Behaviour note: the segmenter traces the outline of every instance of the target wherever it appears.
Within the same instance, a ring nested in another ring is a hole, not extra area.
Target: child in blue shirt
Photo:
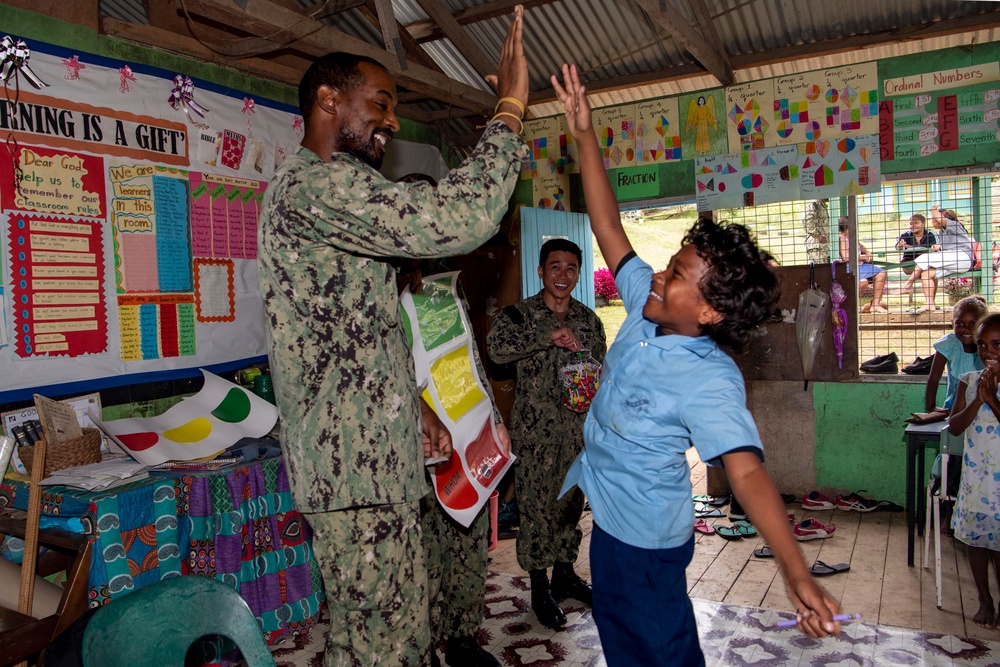
[[[703,461],[723,464],[735,495],[773,552],[799,616],[799,627],[813,638],[839,632],[837,603],[814,581],[790,528],[782,500],[762,464],[762,445],[748,409],[742,374],[723,349],[742,348],[760,323],[774,319],[779,287],[767,254],[757,249],[745,227],[700,220],[688,231],[666,270],[656,272],[636,256],[622,226],[617,203],[603,167],[589,108],[575,66],[563,65],[563,83],[551,78],[578,146],[585,197],[594,235],[616,282],[628,315],[604,361],[601,385],[584,426],[585,449],[570,468],[562,492],[577,484],[588,497],[594,520],[590,556],[593,585],[593,611],[608,667],[663,664],[704,665],[691,603],[686,591],[685,570],[693,555],[693,509],[686,449],[695,445]]]
[[[940,419],[945,419],[953,404],[960,379],[965,373],[984,368],[977,352],[975,337],[976,324],[988,311],[987,303],[983,297],[975,295],[961,299],[954,307],[952,313],[953,332],[947,334],[933,344],[935,352],[928,376],[925,393],[925,411],[929,413],[936,411],[944,412]],[[938,408],[936,403],[939,381],[946,368],[948,375],[948,384],[943,408]]]

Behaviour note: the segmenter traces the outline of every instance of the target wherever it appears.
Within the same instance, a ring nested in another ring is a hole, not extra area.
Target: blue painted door
[[[587,214],[556,211],[547,209],[523,207],[520,209],[521,223],[521,256],[522,298],[534,295],[543,288],[537,272],[540,248],[548,240],[554,238],[565,238],[577,244],[581,249],[583,255],[579,281],[572,294],[573,298],[594,309],[593,239]]]

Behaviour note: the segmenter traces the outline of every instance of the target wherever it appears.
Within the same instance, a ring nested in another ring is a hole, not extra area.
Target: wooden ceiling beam
[[[432,20],[438,25],[452,44],[482,78],[495,73],[496,66],[483,52],[477,44],[473,41],[440,0],[416,0]]]
[[[378,19],[378,25],[382,36],[385,49],[394,59],[397,67],[400,71],[406,70],[408,66],[405,50],[401,41],[397,27],[397,23],[392,5],[392,0],[371,0],[371,5],[373,5]]]
[[[300,22],[267,37],[249,37],[230,44],[226,44],[219,47],[220,52],[238,58],[263,55],[286,48],[290,44],[307,36],[318,29],[318,24]],[[366,0],[337,0],[312,17],[316,21],[364,4]]]
[[[666,30],[677,43],[681,47],[690,53],[704,68],[724,85],[730,85],[736,81],[732,77],[732,68],[728,67],[724,54],[719,53],[689,24],[677,12],[666,0],[633,0],[648,16],[652,21]]]
[[[288,46],[299,51],[316,56],[335,51],[345,51],[370,57],[382,63],[394,77],[398,85],[425,94],[434,99],[485,114],[492,110],[496,102],[495,95],[451,79],[445,75],[417,65],[409,65],[406,70],[401,69],[393,56],[384,50],[320,23],[320,28]],[[257,36],[266,37],[278,30],[284,30],[299,22],[317,22],[296,12],[284,8],[269,0],[247,0],[247,8],[243,11],[229,0],[184,0],[189,12],[239,27],[243,30]]]
[[[429,69],[443,73],[441,69],[426,52],[402,27],[397,20],[397,32],[408,59]],[[358,8],[363,17],[374,27],[381,31],[381,27],[377,13],[369,3],[365,3]],[[404,102],[403,96],[408,93],[399,93],[397,101]],[[427,99],[425,95],[414,99]]]
[[[531,8],[559,1],[557,0],[497,0],[497,1],[475,6],[456,12],[452,16],[459,25],[465,25],[498,17],[511,14],[517,4],[521,4],[526,11]],[[445,35],[437,23],[430,19],[425,19],[405,25],[405,29],[420,43],[442,39]]]
[[[129,23],[103,16],[101,24],[101,33],[110,36],[159,49],[269,80],[297,87],[304,71],[286,67],[262,59],[250,58],[237,60],[217,54],[196,39],[179,35],[175,33],[148,26]],[[401,104],[396,107],[397,116],[410,120],[429,123],[433,120],[426,117],[426,112],[411,106]]]
[[[688,0],[690,6],[701,29],[702,34],[709,45],[722,61],[725,76],[731,82],[735,82],[735,76],[723,42],[709,10],[704,0]]]

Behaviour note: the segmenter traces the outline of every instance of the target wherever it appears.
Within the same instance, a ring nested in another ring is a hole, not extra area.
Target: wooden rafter
[[[720,35],[704,0],[687,0],[699,24],[703,36],[709,45],[722,61],[726,78],[731,82],[735,82],[735,76]]]
[[[713,75],[724,85],[730,85],[735,82],[732,71],[723,53],[718,52],[689,24],[680,16],[667,0],[633,0],[648,15],[651,20],[665,29],[673,37],[677,44],[689,52],[709,73]]]
[[[557,0],[496,0],[498,1],[483,4],[468,8],[451,15],[460,26],[502,16],[510,15],[517,4],[523,5],[526,11],[532,8],[559,1]],[[425,19],[405,25],[405,29],[420,43],[439,40],[445,36],[438,24],[431,19]]]
[[[440,0],[416,0],[432,20],[436,22],[450,41],[481,77],[495,73],[496,67],[453,17]]]
[[[218,47],[219,52],[229,56],[239,58],[263,55],[283,48],[317,30],[319,26],[314,23],[297,23],[266,38],[262,37],[249,37],[230,44],[222,45]],[[336,0],[311,17],[316,21],[364,4],[365,0]]]
[[[443,74],[412,63],[404,70],[400,68],[394,57],[386,51],[294,11],[280,6],[270,0],[248,0],[246,10],[241,9],[228,0],[184,0],[189,13],[238,26],[244,31],[263,38],[299,23],[318,23],[320,27],[292,44],[290,48],[314,56],[322,55],[333,51],[347,51],[373,58],[384,64],[393,75],[398,85],[440,101],[485,114],[492,110],[497,100],[494,95],[451,79]]]

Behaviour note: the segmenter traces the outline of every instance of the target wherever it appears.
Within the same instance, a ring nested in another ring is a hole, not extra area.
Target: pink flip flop
[[[715,528],[711,525],[707,523],[704,519],[698,519],[694,524],[694,530],[700,533],[708,535],[716,532]]]

